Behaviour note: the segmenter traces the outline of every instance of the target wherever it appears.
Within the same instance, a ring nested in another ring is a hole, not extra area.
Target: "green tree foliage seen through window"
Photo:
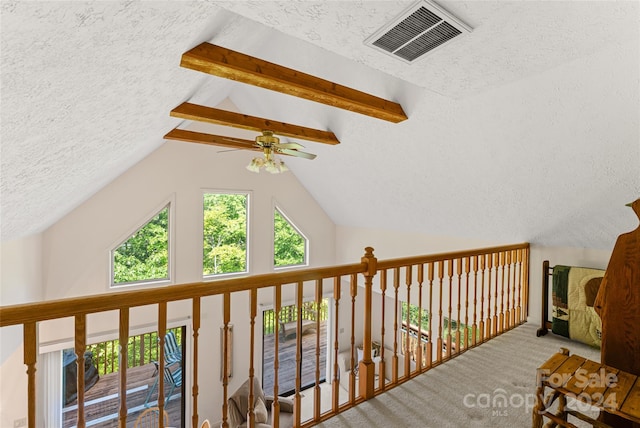
[[[141,281],[169,279],[168,240],[168,227],[169,207],[167,206],[141,228],[139,229],[117,248],[113,252],[113,284],[120,284]]]
[[[276,208],[274,215],[274,266],[279,267],[305,264],[306,258],[306,240],[289,222]]]
[[[204,219],[203,230],[203,275],[212,275],[228,273],[246,272],[247,228],[247,208],[248,194],[205,194],[203,198]]]

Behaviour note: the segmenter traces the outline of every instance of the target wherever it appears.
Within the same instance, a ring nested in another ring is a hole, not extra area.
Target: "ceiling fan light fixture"
[[[275,174],[285,172],[290,170],[281,159],[274,158],[271,154],[269,156],[264,158],[258,157],[253,158],[250,163],[246,167],[246,169],[252,172],[259,173],[261,169],[263,169],[268,172]]]
[[[256,157],[251,160],[250,164],[246,166],[247,170],[248,170],[252,172],[259,173],[261,167],[263,167],[265,163],[263,159],[258,157]]]
[[[276,164],[273,160],[269,159],[271,160],[266,161],[264,165],[265,170],[273,174],[280,172]]]

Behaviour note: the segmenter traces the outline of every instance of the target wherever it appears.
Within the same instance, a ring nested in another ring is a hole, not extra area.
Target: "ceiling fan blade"
[[[277,148],[276,151],[283,154],[299,157],[312,160],[313,159],[315,159],[317,155],[292,149],[281,149]]]
[[[291,142],[289,143],[276,144],[275,147],[278,149],[292,149],[297,150],[302,149],[305,147],[299,143]]]

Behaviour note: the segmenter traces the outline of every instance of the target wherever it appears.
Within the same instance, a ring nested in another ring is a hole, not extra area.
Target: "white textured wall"
[[[364,253],[364,248],[369,246],[374,248],[374,255],[379,259],[386,259],[469,249],[486,247],[504,244],[511,244],[516,242],[506,242],[471,239],[465,239],[441,236],[429,236],[424,234],[395,231],[392,226],[388,229],[373,229],[336,226],[336,241],[337,245],[336,258],[337,263],[350,263],[359,262],[360,258]]]
[[[26,238],[0,243],[0,304],[4,306],[39,300],[42,296],[42,272],[41,268],[42,258],[42,235],[38,234]]]
[[[254,154],[242,151],[219,154],[217,148],[184,143],[168,142],[44,232],[41,239],[42,260],[29,258],[39,276],[40,266],[44,290],[41,294],[24,296],[21,301],[47,300],[109,292],[109,252],[117,243],[145,221],[157,209],[170,199],[174,202],[175,248],[174,283],[202,281],[202,189],[221,190],[241,190],[250,192],[250,218],[249,265],[251,275],[272,271],[272,229],[274,203],[278,205],[308,238],[311,267],[335,264],[335,229],[333,223],[291,173],[275,175],[266,173],[254,174],[244,168]],[[213,400],[219,388],[219,328],[222,324],[220,298],[203,298],[200,358],[207,363],[200,366],[200,416],[217,419],[221,404]],[[236,346],[236,373],[246,373],[248,364],[242,338],[248,337],[248,326],[243,325],[248,311],[248,298],[242,294],[232,299]],[[40,325],[40,341],[49,350],[68,346],[53,343],[71,338],[72,319],[57,322],[47,322]],[[117,313],[90,315],[88,323],[89,338],[102,339],[117,334]],[[2,427],[25,415],[21,403],[2,394]],[[131,328],[155,322],[157,309],[149,307],[132,310]],[[179,302],[169,305],[168,318],[180,325],[190,313],[190,303]],[[20,374],[24,373],[21,358],[13,357],[4,369]],[[9,252],[12,258],[28,260],[21,247]],[[241,376],[235,376],[230,386],[232,390],[242,382]],[[260,293],[260,301],[271,301],[271,293]],[[3,305],[4,301],[5,274],[3,270]],[[256,331],[262,327],[256,323]]]
[[[0,247],[0,304],[4,306],[39,300],[43,297],[41,260],[42,248],[42,236],[38,234],[26,238],[2,243]],[[0,329],[0,396],[0,427],[12,427],[14,420],[25,416],[27,407],[26,397],[27,395],[25,378],[26,368],[23,364],[22,339],[22,326],[13,326]]]

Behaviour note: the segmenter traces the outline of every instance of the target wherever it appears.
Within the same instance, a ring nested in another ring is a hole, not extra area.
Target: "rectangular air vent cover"
[[[427,1],[421,0],[408,8],[399,15],[390,23],[382,28],[365,40],[365,44],[407,62],[411,63],[422,56],[435,50],[460,36],[471,32],[471,28],[466,25],[435,4]]]

